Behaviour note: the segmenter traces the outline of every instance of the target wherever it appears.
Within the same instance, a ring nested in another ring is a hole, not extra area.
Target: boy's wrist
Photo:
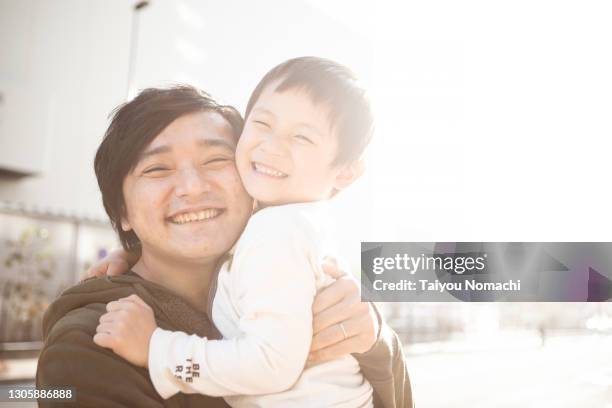
[[[145,349],[146,355],[144,367],[148,369],[150,365],[151,353],[151,344],[154,334],[154,333],[160,328],[156,327],[150,333],[146,342]]]
[[[166,354],[170,349],[170,342],[172,333],[157,327],[152,333],[149,344],[148,357],[148,370],[151,381],[156,391],[163,399],[167,399],[180,391],[174,384],[170,378],[172,375],[166,360]]]

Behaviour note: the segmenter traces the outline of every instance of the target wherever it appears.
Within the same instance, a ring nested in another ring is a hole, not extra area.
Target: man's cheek
[[[246,194],[246,191],[241,180],[235,161],[224,176],[224,180],[222,185],[228,187],[232,192],[234,196],[238,195],[243,192]]]

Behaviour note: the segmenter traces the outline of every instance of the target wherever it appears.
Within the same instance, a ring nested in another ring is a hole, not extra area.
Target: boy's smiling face
[[[330,197],[335,188],[339,188],[338,182],[343,166],[333,164],[338,146],[337,139],[329,120],[329,109],[323,104],[315,104],[307,92],[300,89],[291,89],[280,92],[274,91],[279,83],[271,83],[261,94],[247,118],[236,152],[236,163],[245,187],[250,195],[264,205],[276,205],[323,200]]]

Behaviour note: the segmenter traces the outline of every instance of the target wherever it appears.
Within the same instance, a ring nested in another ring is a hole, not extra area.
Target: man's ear
[[[126,218],[127,217],[122,217],[121,220],[121,229],[124,231],[128,231],[132,230],[131,226],[129,222]]]
[[[344,165],[336,177],[334,185],[335,190],[340,190],[344,189],[350,185],[362,175],[365,169],[365,165],[364,160],[360,159],[352,162],[350,164]]]

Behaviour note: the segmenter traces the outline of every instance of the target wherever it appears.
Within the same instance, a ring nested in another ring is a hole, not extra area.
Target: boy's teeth
[[[254,167],[257,172],[271,176],[276,177],[284,177],[287,175],[286,174],[262,165],[258,163],[254,163]]]
[[[209,209],[201,211],[181,214],[171,218],[174,223],[182,224],[190,222],[198,221],[202,221],[208,219],[216,217],[220,213],[220,209]]]

